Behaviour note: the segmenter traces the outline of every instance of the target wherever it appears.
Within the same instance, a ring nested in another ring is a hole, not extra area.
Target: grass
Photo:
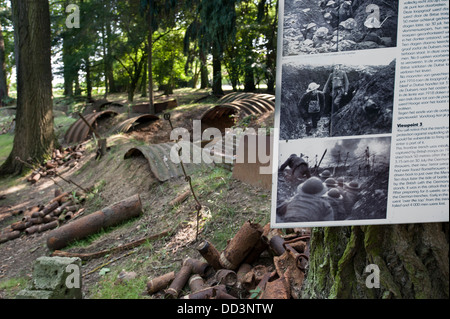
[[[13,147],[14,135],[9,133],[7,134],[0,135],[0,165],[6,160],[9,155]]]
[[[0,298],[7,299],[13,299],[17,293],[21,290],[26,288],[28,284],[29,280],[28,279],[24,277],[19,277],[21,278],[12,278],[4,281],[0,281]]]

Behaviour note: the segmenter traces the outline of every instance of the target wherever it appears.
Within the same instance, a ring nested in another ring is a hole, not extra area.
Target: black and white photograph
[[[391,137],[379,137],[355,139],[343,139],[301,140],[280,142],[279,153],[276,210],[275,222],[280,224],[363,220],[386,219],[388,194],[391,141]]]
[[[398,15],[398,0],[389,1],[381,0],[285,0],[283,31],[283,56],[287,56],[345,51],[362,50],[395,47],[397,43]]]
[[[385,51],[381,54],[377,54],[372,50],[372,55],[364,55],[352,54],[340,56],[316,57],[309,59],[293,59],[283,64],[282,69],[280,116],[280,140],[293,140],[301,138],[315,138],[381,134],[387,134],[392,132],[392,121],[394,97],[396,61],[389,50]]]

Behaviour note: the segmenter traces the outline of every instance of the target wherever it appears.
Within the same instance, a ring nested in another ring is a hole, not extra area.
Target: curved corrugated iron
[[[155,121],[159,120],[159,117],[155,115],[148,114],[144,114],[136,117],[130,118],[126,120],[119,124],[116,128],[117,131],[120,132],[126,133],[127,132],[134,126],[138,123],[138,124]]]
[[[249,99],[236,100],[232,102],[216,105],[204,113],[201,118],[202,121],[213,120],[225,116],[229,117],[230,115],[242,112],[246,115],[260,115],[269,112],[274,111],[275,107],[275,102],[268,99],[251,98]]]
[[[257,93],[245,92],[234,92],[229,94],[228,94],[223,97],[217,102],[219,105],[245,99],[262,99],[269,100],[275,102],[275,96],[270,94]]]
[[[177,150],[178,152],[178,146],[172,142],[167,143],[137,146],[128,150],[124,156],[125,159],[141,154],[148,160],[151,171],[159,181],[163,182],[176,177],[183,176],[184,174],[180,164],[171,160],[171,158],[178,159]],[[190,161],[182,160],[187,174],[190,174],[192,171],[200,166],[207,165],[203,160],[201,163],[194,163],[192,156],[194,153],[194,147],[196,151],[203,152],[200,148],[189,142],[179,142],[178,145],[184,149],[185,154],[189,154],[186,148],[190,148],[191,152],[190,153],[191,157]],[[203,159],[207,156],[204,151],[201,155]],[[208,163],[212,163],[212,159],[208,158]]]
[[[68,130],[65,135],[65,139],[66,143],[78,143],[82,142],[87,139],[90,132],[90,129],[80,117],[76,122],[72,124]],[[87,122],[92,126],[99,118],[107,115],[112,116],[118,115],[118,112],[110,110],[105,111],[92,113],[84,116]]]

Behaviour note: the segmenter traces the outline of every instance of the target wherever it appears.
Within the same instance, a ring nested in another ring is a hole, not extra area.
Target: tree
[[[148,62],[147,60],[148,76],[149,108],[148,112],[151,114],[155,114],[153,88],[153,33],[161,27],[164,29],[165,27],[172,26],[175,22],[175,15],[180,1],[176,0],[163,1],[161,0],[140,0],[140,11],[146,17],[148,30],[147,41],[148,46],[147,49]]]
[[[4,105],[6,100],[8,100],[8,87],[7,78],[8,78],[7,53],[13,50],[9,47],[8,43],[13,41],[8,41],[8,37],[6,33],[4,36],[3,27],[5,23],[9,24],[10,18],[10,10],[7,9],[5,10],[0,11],[0,106]],[[0,5],[6,7],[6,5],[2,2],[4,1],[0,1]],[[12,62],[8,60],[9,64]]]
[[[0,106],[4,105],[3,104],[3,101],[8,98],[8,94],[7,77],[6,71],[5,50],[5,43],[2,30],[1,21],[0,22]]]
[[[18,157],[25,161],[30,159],[35,163],[40,163],[51,150],[54,142],[52,100],[51,44],[50,35],[50,17],[48,0],[12,0],[16,55],[17,81],[17,102],[16,127],[13,148],[9,156],[0,169],[0,174],[18,174],[22,172],[23,164],[15,159]]]
[[[432,224],[415,224],[380,226],[364,226],[321,228],[313,228],[311,240],[310,264],[303,292],[303,298],[384,298],[388,299],[435,298],[449,298],[449,223],[434,223]],[[379,288],[374,288],[370,276],[373,272],[365,268],[370,265],[374,265],[379,272]]]

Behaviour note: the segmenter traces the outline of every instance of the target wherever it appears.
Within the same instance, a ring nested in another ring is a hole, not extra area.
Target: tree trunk
[[[92,101],[92,88],[91,71],[90,62],[88,56],[85,60],[86,81],[87,93],[87,97],[88,101]]]
[[[208,69],[207,65],[206,56],[202,53],[200,53],[201,64],[200,69],[200,77],[201,83],[200,87],[201,89],[205,89],[209,87],[208,73]]]
[[[153,41],[152,37],[153,33],[151,12],[149,12],[149,24],[148,45],[148,63],[147,61],[148,69],[148,84],[149,110],[149,114],[155,115],[154,114],[156,113],[154,103],[153,84],[152,61],[153,53],[152,55],[153,47]]]
[[[111,26],[111,20],[110,16],[111,12],[111,5],[110,0],[106,0],[104,3],[105,7],[106,21],[105,20],[106,42],[106,54],[105,69],[106,67],[105,75],[108,79],[109,90],[107,91],[110,93],[117,93],[117,89],[115,83],[113,68],[113,61],[111,45],[111,33],[112,35]]]
[[[309,271],[303,289],[303,298],[363,298],[384,299],[437,298],[449,298],[449,223],[433,223],[431,224],[414,224],[379,226],[365,226],[322,228],[314,228],[312,233]],[[366,286],[367,281],[371,282],[371,271],[366,271],[367,265],[375,265],[379,268],[380,288],[370,288],[370,284]]]
[[[141,82],[141,93],[142,91],[141,97],[147,97],[147,72],[148,68],[147,67],[148,61],[145,61],[144,66],[144,70]]]
[[[16,156],[25,161],[30,160],[34,163],[41,163],[46,155],[52,150],[54,141],[53,127],[52,94],[51,53],[49,6],[48,0],[12,0],[14,27],[17,76],[17,96],[16,131],[12,150],[8,158],[0,169],[0,174],[18,174],[22,172],[23,164],[16,160]]]
[[[214,95],[219,96],[223,96],[224,94],[223,90],[222,89],[222,81],[221,66],[221,62],[220,53],[217,48],[213,48],[213,81],[212,90]]]
[[[0,24],[0,106],[4,106],[4,100],[8,98],[7,73],[6,72],[5,49],[4,40],[3,36],[1,22]]]

